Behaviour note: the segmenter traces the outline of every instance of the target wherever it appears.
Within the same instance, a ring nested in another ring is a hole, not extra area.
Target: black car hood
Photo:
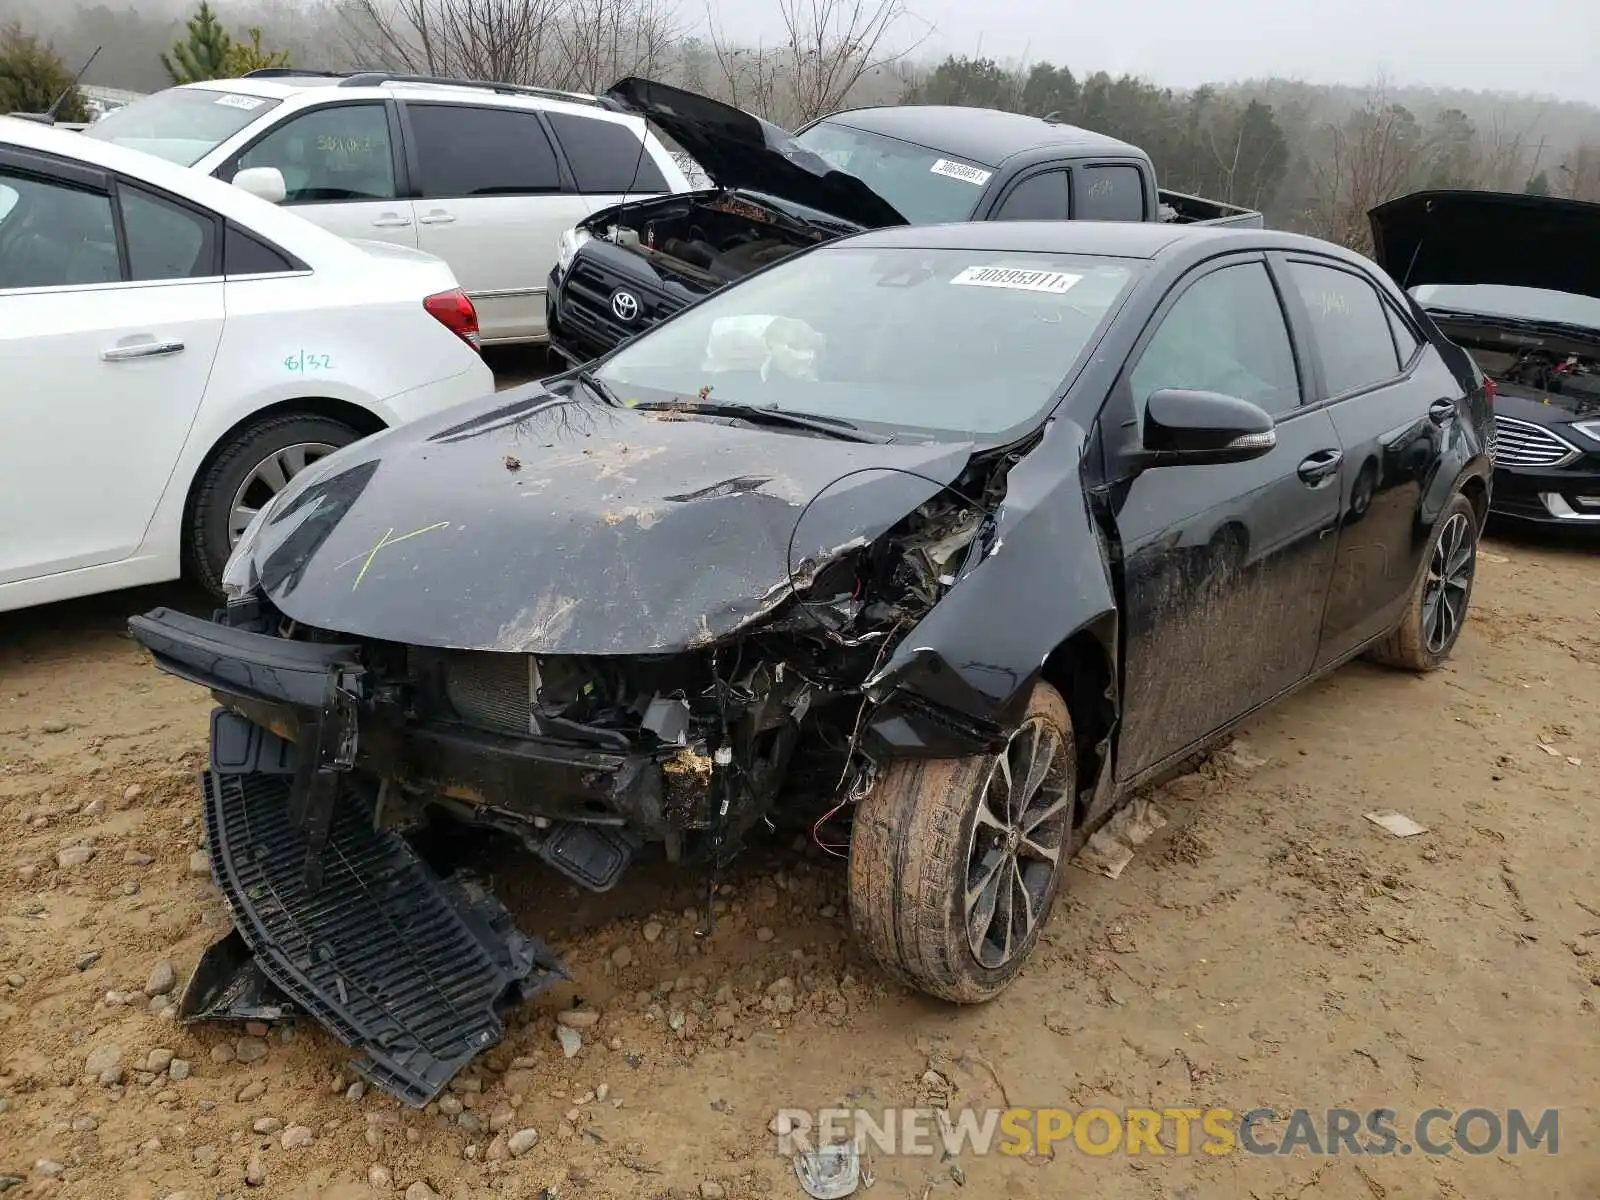
[[[650,119],[693,157],[719,187],[767,193],[839,217],[868,229],[909,223],[903,215],[858,177],[836,170],[777,126],[724,103],[668,85],[636,77],[627,77],[617,82],[606,94],[616,105]]]
[[[1485,284],[1543,289],[1557,292],[1600,297],[1600,204],[1530,195],[1465,191],[1422,191],[1387,202],[1369,211],[1377,262],[1405,289],[1423,284]]]
[[[319,462],[291,481],[259,536],[252,558],[263,589],[285,616],[313,627],[363,637],[432,647],[553,654],[644,654],[704,646],[763,617],[791,594],[788,562],[821,561],[877,537],[958,476],[970,457],[971,444],[864,443],[598,404],[531,385],[369,438]]]

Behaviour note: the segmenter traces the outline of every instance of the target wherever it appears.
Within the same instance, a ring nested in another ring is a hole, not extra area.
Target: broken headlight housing
[[[248,595],[255,589],[258,579],[254,563],[254,551],[262,530],[282,495],[281,491],[257,511],[232,549],[221,576],[221,585],[225,596],[231,603]]]

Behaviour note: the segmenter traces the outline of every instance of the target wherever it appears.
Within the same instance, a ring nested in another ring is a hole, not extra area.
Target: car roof
[[[1340,258],[1373,271],[1373,263],[1340,246],[1304,235],[1257,228],[1152,222],[1067,221],[996,221],[889,227],[853,236],[832,245],[872,248],[957,249],[984,251],[1061,253],[1148,259],[1192,249],[1198,254],[1243,250],[1308,251]]]
[[[509,107],[532,107],[624,122],[630,118],[603,106],[590,94],[539,89],[513,90],[513,85],[404,78],[385,79],[380,71],[348,74],[278,74],[199,81],[181,85],[183,89],[231,92],[284,100],[300,97],[317,100],[334,98],[328,93],[336,93],[339,99],[367,99],[377,95],[390,98],[399,96],[503,105]]]
[[[1064,153],[1125,156],[1145,159],[1147,154],[1133,145],[1096,132],[1042,118],[998,110],[963,106],[902,105],[847,110],[824,117],[825,121],[892,137],[945,152],[966,160],[993,167],[1015,155],[1046,150]]]
[[[139,151],[36,122],[0,115],[0,144],[47,154],[132,177],[207,208],[272,241],[298,257],[341,257],[354,249],[345,240],[240,189],[196,171]]]

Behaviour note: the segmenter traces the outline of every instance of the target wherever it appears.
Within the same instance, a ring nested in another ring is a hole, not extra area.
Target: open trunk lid
[[[1405,289],[1424,284],[1501,285],[1600,297],[1600,204],[1524,194],[1465,191],[1421,191],[1381,204],[1368,213],[1374,239],[1374,259]]]
[[[907,224],[906,218],[859,178],[834,169],[822,158],[803,147],[782,129],[751,114],[698,94],[636,76],[619,80],[606,94],[612,105],[648,118],[699,164],[718,187],[766,193],[871,228]]]

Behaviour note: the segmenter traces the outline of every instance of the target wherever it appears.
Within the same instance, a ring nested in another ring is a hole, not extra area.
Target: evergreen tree
[[[290,65],[288,52],[267,50],[261,46],[262,30],[258,27],[251,27],[247,30],[248,40],[235,40],[229,50],[227,77],[238,77],[257,69],[286,67]]]
[[[73,84],[73,74],[49,45],[24,32],[17,23],[0,28],[0,114],[12,112],[39,113],[47,111],[57,98]],[[90,119],[81,94],[74,86],[56,113],[57,120],[68,122],[83,122]]]
[[[231,77],[230,63],[234,50],[234,41],[221,25],[207,0],[202,0],[196,13],[187,23],[188,35],[187,40],[173,44],[171,58],[163,53],[161,61],[173,83],[177,84]]]

